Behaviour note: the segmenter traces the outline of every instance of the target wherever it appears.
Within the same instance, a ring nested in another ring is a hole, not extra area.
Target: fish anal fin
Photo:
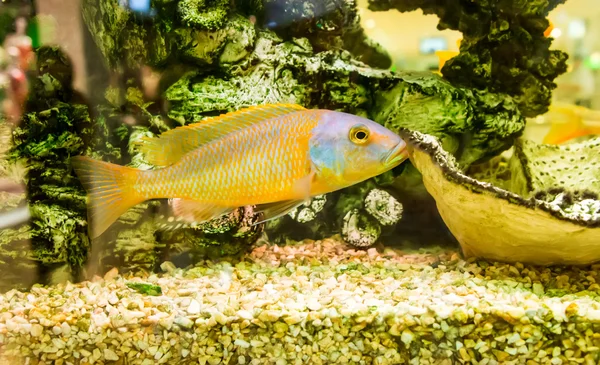
[[[156,166],[168,166],[180,160],[183,156],[201,146],[231,133],[261,122],[268,119],[285,115],[294,112],[305,110],[302,106],[294,104],[263,104],[249,107],[217,116],[208,118],[199,122],[176,128],[163,133],[157,137],[144,137],[139,141],[135,143],[148,162]]]
[[[192,200],[180,199],[172,199],[172,206],[173,214],[179,222],[180,221],[190,223],[201,223],[217,218],[234,210],[236,207],[231,207],[204,203]]]
[[[285,200],[271,203],[261,204],[256,206],[255,213],[263,213],[264,217],[263,219],[254,223],[253,225],[259,224],[264,222],[278,218],[285,215],[293,209],[297,207],[305,202],[305,200]]]

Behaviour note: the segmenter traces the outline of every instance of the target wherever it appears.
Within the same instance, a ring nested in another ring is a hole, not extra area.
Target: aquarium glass
[[[0,5],[0,365],[305,364],[479,364],[600,364],[600,39],[600,3],[596,0],[505,0],[501,1],[347,0],[1,0]]]

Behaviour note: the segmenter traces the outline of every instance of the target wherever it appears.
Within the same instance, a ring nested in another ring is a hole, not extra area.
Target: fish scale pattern
[[[189,153],[176,163],[168,167],[139,175],[138,188],[148,199],[174,197],[199,201],[204,203],[225,206],[240,206],[289,199],[293,198],[295,183],[309,173],[308,145],[312,129],[318,125],[322,110],[305,110],[266,120],[211,142]]]

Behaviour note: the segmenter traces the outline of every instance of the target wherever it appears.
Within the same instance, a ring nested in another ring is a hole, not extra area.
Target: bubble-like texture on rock
[[[388,226],[393,226],[402,218],[403,208],[402,204],[387,191],[380,189],[372,189],[367,194],[364,201],[366,211],[375,218],[381,225]]]
[[[375,244],[381,233],[381,227],[376,220],[358,209],[354,209],[347,212],[343,219],[342,233],[342,237],[345,242],[357,247],[369,247]]]
[[[527,190],[534,192],[559,187],[569,190],[588,190],[600,194],[600,138],[595,138],[583,142],[564,145],[549,145],[539,144],[526,140],[518,140],[515,146],[515,153],[527,183]]]

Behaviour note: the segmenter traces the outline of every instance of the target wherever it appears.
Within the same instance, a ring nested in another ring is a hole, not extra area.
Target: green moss
[[[388,78],[379,83],[380,88],[372,112],[373,118],[395,131],[405,128],[433,135],[441,139],[446,149],[455,155],[462,166],[466,166],[493,156],[509,148],[517,137],[521,135],[525,127],[525,120],[518,110],[517,104],[507,95],[487,93],[454,87],[450,83],[431,73],[408,73],[397,75],[404,82],[393,82]]]
[[[125,284],[130,288],[137,291],[138,292],[145,295],[157,296],[162,295],[162,290],[160,286],[146,283],[128,282]]]
[[[10,154],[13,161],[20,161],[29,167],[26,177],[31,218],[30,230],[32,249],[35,259],[44,265],[65,263],[79,269],[85,260],[90,243],[87,234],[87,224],[85,218],[85,194],[71,171],[68,161],[65,157],[82,153],[87,142],[91,139],[92,126],[87,105],[70,103],[73,94],[70,84],[63,83],[72,81],[71,65],[64,54],[54,47],[41,47],[38,51],[39,60],[38,67],[39,76],[31,84],[32,92],[27,104],[26,112],[20,125],[13,134],[14,146]]]
[[[210,30],[215,30],[220,28],[226,23],[229,7],[229,0],[180,0],[178,4],[178,10],[181,22],[186,26],[199,29]]]
[[[267,0],[259,7],[254,5],[252,1],[243,1],[242,4],[258,13],[258,23],[274,31],[286,41],[290,41],[296,38],[306,38],[317,52],[344,48],[359,60],[373,67],[382,68],[389,68],[391,64],[391,58],[385,49],[375,42],[367,37],[361,26],[356,1],[352,0],[341,1],[337,0]]]

